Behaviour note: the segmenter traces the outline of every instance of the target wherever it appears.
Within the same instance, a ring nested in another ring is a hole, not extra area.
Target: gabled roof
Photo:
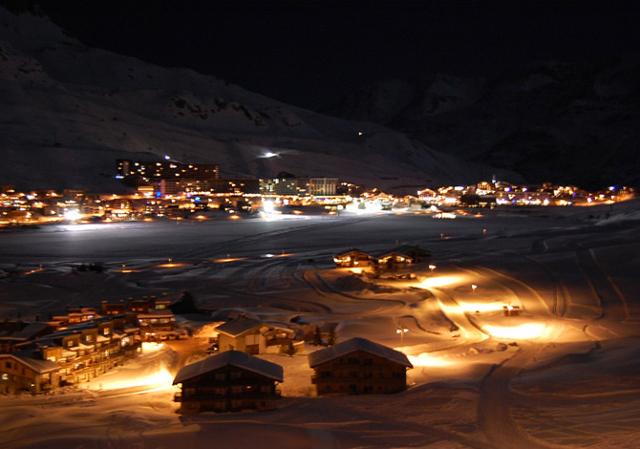
[[[249,318],[241,317],[225,323],[221,325],[216,328],[217,331],[233,337],[236,337],[261,326],[262,323],[260,321]]]
[[[430,251],[418,245],[412,245],[404,244],[406,245],[401,245],[392,249],[391,251],[410,255],[420,257],[427,257],[431,255]]]
[[[405,354],[383,345],[379,344],[367,339],[357,337],[345,341],[328,348],[316,351],[309,355],[309,364],[311,368],[356,351],[362,351],[380,357],[409,368],[413,368],[412,364],[410,363]]]
[[[357,248],[353,248],[346,250],[336,254],[336,256],[341,256],[346,255],[352,253],[358,253],[363,254],[369,256],[369,253],[365,251],[361,250]]]
[[[6,357],[11,358],[29,367],[40,374],[58,370],[61,367],[55,363],[48,360],[37,359],[26,356],[19,353],[14,354],[0,354],[0,357]]]
[[[23,338],[28,340],[47,330],[49,327],[48,323],[42,322],[34,322],[29,324],[19,332],[14,333],[15,337]]]
[[[181,369],[176,376],[173,382],[174,385],[226,366],[232,366],[246,370],[274,380],[279,382],[283,382],[283,368],[279,365],[267,361],[250,355],[243,352],[231,350],[220,353],[186,366]]]
[[[377,257],[380,258],[387,256],[392,256],[396,255],[408,258],[412,258],[412,256],[404,252],[393,250],[388,250],[390,251],[386,251],[377,253]]]

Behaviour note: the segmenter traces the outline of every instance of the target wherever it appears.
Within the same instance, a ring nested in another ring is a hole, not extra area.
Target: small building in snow
[[[353,338],[335,345],[309,354],[309,365],[315,372],[312,378],[312,382],[316,387],[317,395],[338,394],[382,394],[399,392],[406,389],[406,370],[413,367],[404,353],[363,338]]]
[[[26,345],[30,342],[37,338],[53,331],[53,329],[47,322],[26,322],[18,320],[16,321],[6,321],[0,322],[0,354],[16,352],[21,347]]]
[[[275,408],[275,401],[281,397],[276,385],[283,380],[283,370],[281,366],[239,351],[226,351],[189,365],[182,368],[174,379],[173,385],[181,384],[181,391],[175,395],[175,401],[181,403],[181,412],[185,413],[205,411],[226,412],[250,409],[259,410],[266,410]]]
[[[141,335],[144,341],[159,341],[180,339],[188,336],[185,330],[178,327],[174,313],[169,310],[149,310],[147,313],[137,313],[137,319]]]
[[[297,339],[295,330],[282,325],[272,323],[268,323],[244,317],[236,318],[217,327],[218,337],[218,347],[220,351],[236,350],[252,354],[288,352],[290,350],[295,352],[298,346],[302,345],[302,340]]]
[[[337,267],[359,267],[368,266],[372,263],[372,259],[371,255],[363,251],[354,248],[337,254],[335,255],[333,260]]]
[[[426,258],[431,256],[431,252],[417,245],[412,245],[404,244],[406,245],[401,245],[392,249],[391,252],[393,252],[401,254],[411,258],[415,262],[419,262]]]
[[[410,255],[402,252],[395,251],[391,251],[379,255],[376,259],[378,267],[385,270],[393,271],[401,268],[405,268],[415,263],[416,259]]]
[[[53,362],[48,360],[36,359],[18,353],[14,354],[0,354],[0,394],[13,394],[25,391],[30,392],[35,394],[50,391],[56,388],[60,385],[60,366]]]

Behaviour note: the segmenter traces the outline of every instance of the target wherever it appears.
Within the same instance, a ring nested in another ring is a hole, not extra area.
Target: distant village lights
[[[262,209],[264,213],[270,214],[274,213],[275,209],[275,207],[273,201],[269,200],[264,200],[262,203]]]
[[[73,222],[78,220],[82,217],[81,216],[80,212],[76,209],[69,209],[64,212],[64,219],[68,221],[72,221]]]

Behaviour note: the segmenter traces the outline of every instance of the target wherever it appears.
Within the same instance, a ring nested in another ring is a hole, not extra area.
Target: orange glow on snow
[[[507,304],[494,302],[473,302],[457,301],[460,307],[464,312],[471,313],[479,312],[482,313],[503,311],[505,306],[509,307]]]
[[[163,343],[149,342],[142,342],[142,353],[145,354],[158,351],[165,348],[167,346]]]
[[[433,355],[427,352],[416,355],[406,355],[414,367],[448,367],[454,365],[456,362],[449,360],[445,358]]]
[[[503,339],[512,339],[517,340],[534,339],[539,338],[545,335],[547,330],[545,323],[527,323],[513,326],[503,326],[487,325],[483,326],[484,330],[493,337]]]
[[[178,268],[187,266],[189,264],[182,262],[173,262],[170,258],[168,262],[156,265],[156,267],[161,268],[169,269],[174,268]]]
[[[140,387],[147,387],[151,390],[160,390],[171,389],[174,377],[165,366],[157,371],[150,374],[144,375],[137,377],[131,377],[124,379],[115,380],[100,384],[103,390],[110,390],[131,388]]]
[[[434,288],[448,286],[464,282],[465,277],[460,275],[442,275],[440,276],[431,276],[423,280],[419,283],[419,287],[426,288]]]
[[[228,257],[226,258],[222,258],[212,259],[212,262],[217,263],[229,263],[244,260],[247,258],[243,257]]]

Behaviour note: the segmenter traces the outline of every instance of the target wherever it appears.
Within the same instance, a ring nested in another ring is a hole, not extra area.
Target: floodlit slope
[[[472,181],[492,174],[494,170],[478,164],[469,164],[433,150],[398,133],[378,125],[332,118],[281,103],[211,77],[186,69],[158,67],[133,58],[87,47],[67,36],[47,19],[26,15],[16,16],[0,8],[0,143],[4,160],[0,167],[0,180],[22,186],[82,187],[92,189],[114,189],[114,162],[116,158],[168,154],[177,159],[219,163],[224,174],[235,176],[270,176],[284,170],[300,175],[343,177],[356,182],[387,187],[426,185],[432,183]],[[280,155],[269,159],[260,157],[268,151]]]

